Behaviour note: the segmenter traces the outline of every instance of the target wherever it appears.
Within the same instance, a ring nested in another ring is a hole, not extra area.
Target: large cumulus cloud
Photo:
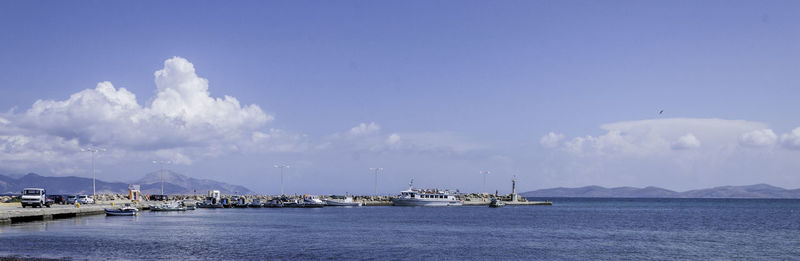
[[[0,132],[0,158],[5,162],[15,159],[32,158],[32,154],[48,153],[38,160],[49,161],[60,161],[59,156],[70,154],[81,146],[98,145],[129,154],[137,152],[143,152],[190,162],[194,158],[215,155],[253,145],[254,137],[259,136],[267,123],[274,119],[272,115],[267,114],[257,105],[242,105],[235,97],[211,97],[208,80],[197,75],[193,64],[183,58],[175,57],[164,61],[164,68],[155,72],[156,95],[145,105],[138,103],[136,95],[124,88],[117,88],[110,82],[99,82],[95,88],[80,91],[63,100],[38,100],[27,110],[21,113],[10,112],[0,116],[4,131]]]

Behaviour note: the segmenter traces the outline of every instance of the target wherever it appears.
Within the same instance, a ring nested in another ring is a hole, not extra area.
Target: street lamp
[[[374,171],[375,175],[375,193],[376,197],[378,195],[377,184],[378,172],[383,170],[383,168],[370,168],[371,171]]]
[[[485,185],[486,187],[486,175],[490,174],[492,172],[488,171],[480,171],[480,174],[483,174],[483,187],[482,192],[486,192]]]
[[[101,151],[106,151],[106,149],[104,148],[89,146],[89,147],[81,149],[82,152],[91,152],[92,154],[92,172],[93,190],[92,197],[95,198],[96,196],[96,191],[95,170],[95,153]]]
[[[290,165],[282,164],[277,164],[273,166],[275,167],[273,168],[280,168],[281,179],[281,195],[284,195],[283,175],[283,170],[286,168],[290,168]]]
[[[163,168],[164,164],[170,164],[173,162],[169,161],[152,161],[153,164],[159,164],[161,168],[160,169],[161,188],[161,194],[163,197],[164,193],[164,183],[163,172]]]

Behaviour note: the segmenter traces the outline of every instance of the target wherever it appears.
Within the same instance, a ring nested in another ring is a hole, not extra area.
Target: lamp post
[[[173,162],[169,161],[152,161],[153,164],[159,164],[160,166],[160,170],[161,188],[161,194],[163,197],[164,193],[164,185],[163,168],[164,164],[170,164]]]
[[[378,195],[377,184],[378,172],[383,170],[383,168],[370,168],[371,171],[374,171],[375,177],[375,193],[376,197]]]
[[[286,168],[290,168],[290,165],[284,164],[277,164],[273,166],[275,167],[273,168],[280,168],[281,179],[281,195],[284,195],[284,191],[283,176],[283,170]]]
[[[96,198],[96,190],[95,169],[95,153],[99,152],[100,151],[106,151],[106,149],[104,148],[90,146],[88,147],[80,150],[83,152],[91,152],[92,154],[92,174],[93,188],[92,199]]]
[[[490,174],[492,172],[488,171],[480,171],[480,174],[483,174],[483,186],[482,191],[483,189],[482,193],[485,192],[486,192],[485,185],[486,187],[486,175]]]

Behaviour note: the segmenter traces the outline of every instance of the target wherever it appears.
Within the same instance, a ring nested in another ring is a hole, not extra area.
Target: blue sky
[[[394,194],[413,176],[422,185],[478,190],[483,186],[479,170],[493,170],[489,187],[506,191],[511,174],[518,174],[523,190],[560,186],[604,185],[609,186],[659,186],[679,190],[710,186],[766,183],[799,188],[796,136],[800,69],[800,4],[793,1],[501,1],[417,1],[392,3],[371,1],[301,2],[82,2],[0,2],[0,87],[0,112],[4,110],[2,172],[87,176],[87,158],[70,150],[93,143],[113,149],[100,161],[101,171],[108,180],[130,180],[155,169],[150,159],[178,159],[172,169],[195,177],[225,179],[264,192],[276,192],[274,162],[287,162],[298,166],[291,171],[287,191],[329,193],[372,191],[368,167],[385,166],[380,191]],[[242,113],[234,108],[211,118],[221,104],[193,103],[196,113],[182,114],[152,108],[153,101],[174,102],[158,93],[180,85],[155,86],[153,72],[192,64],[197,77],[206,79],[209,98],[231,96],[244,108],[253,104],[262,111],[219,126],[201,127]],[[37,100],[63,101],[104,81],[135,94],[136,108],[95,118],[76,116],[80,103],[52,105],[41,113],[29,113]],[[119,115],[177,120],[188,125],[165,125],[162,120],[117,122]],[[36,146],[58,139],[65,144],[56,148]],[[173,136],[173,127],[191,133]],[[143,134],[122,131],[140,128]],[[61,117],[65,123],[47,124]]]

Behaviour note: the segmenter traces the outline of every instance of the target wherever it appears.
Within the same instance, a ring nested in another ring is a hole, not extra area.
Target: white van
[[[26,188],[22,190],[21,201],[22,207],[24,208],[27,206],[36,207],[40,207],[45,206],[49,208],[52,202],[48,202],[46,196],[46,191],[41,188]]]

